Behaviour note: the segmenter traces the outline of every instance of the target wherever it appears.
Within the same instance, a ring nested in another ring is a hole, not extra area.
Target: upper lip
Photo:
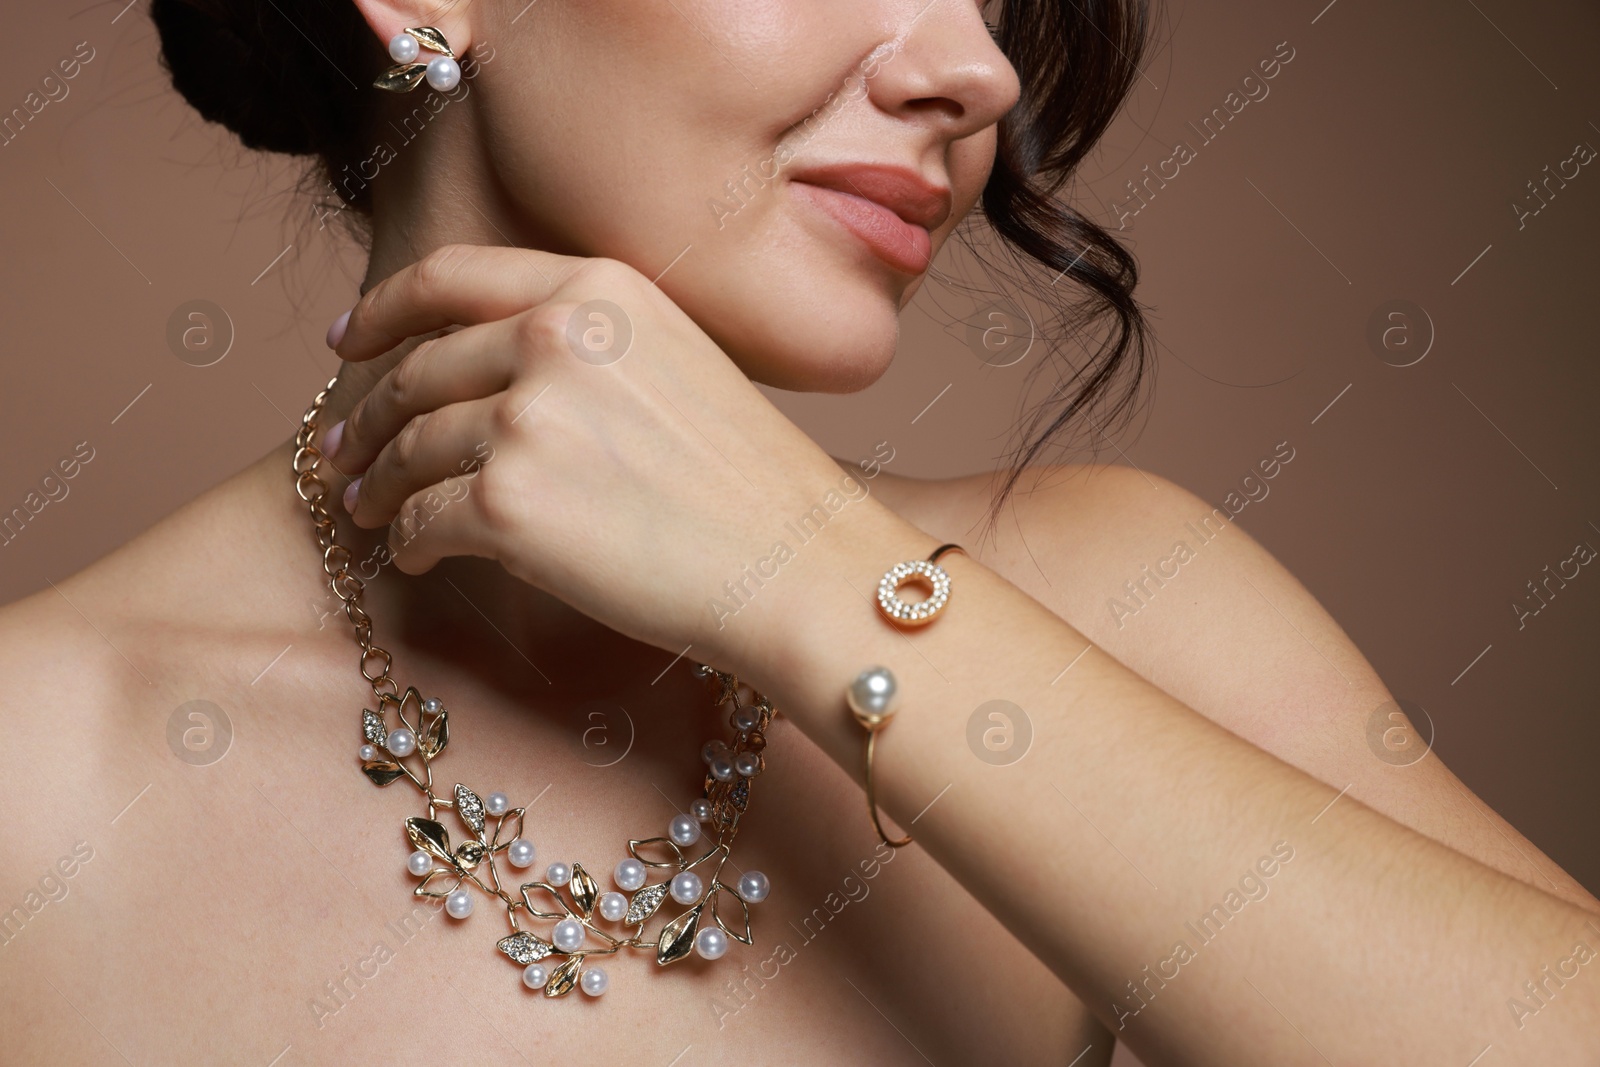
[[[933,231],[944,223],[952,212],[950,188],[929,182],[910,169],[891,165],[859,163],[840,163],[799,170],[792,175],[793,180],[861,197],[885,207],[906,222]]]

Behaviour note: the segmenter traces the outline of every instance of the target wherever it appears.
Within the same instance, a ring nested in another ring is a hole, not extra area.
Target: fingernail
[[[346,331],[352,308],[341,314],[329,327],[326,338],[328,348],[336,348],[341,341]]]
[[[346,420],[341,420],[330,428],[326,433],[322,451],[326,458],[331,459],[335,457],[341,443]]]
[[[362,477],[357,476],[346,488],[343,495],[343,503],[347,512],[353,514],[357,504]]]

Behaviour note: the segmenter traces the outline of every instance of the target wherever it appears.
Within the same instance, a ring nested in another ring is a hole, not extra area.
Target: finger
[[[454,404],[423,413],[410,421],[383,449],[368,471],[347,489],[346,501],[355,500],[351,515],[357,526],[374,529],[404,515],[403,504],[420,490],[452,478],[472,479],[493,455],[493,446],[487,441],[487,428],[495,424],[495,408],[505,393],[492,397]]]
[[[405,500],[396,519],[390,526],[387,542],[393,562],[404,573],[415,575],[429,571],[441,558],[470,555],[493,559],[498,558],[488,538],[488,527],[475,511],[473,502],[478,491],[477,484],[462,476],[425,487]]]
[[[357,404],[344,424],[335,456],[341,471],[350,476],[362,473],[407,424],[425,412],[492,395],[506,389],[513,379],[515,349],[504,320],[467,328],[423,343],[407,354]]]
[[[493,246],[445,245],[379,282],[357,302],[335,351],[346,361],[361,361],[380,355],[407,339],[457,324],[470,325],[504,318],[548,300],[563,281],[588,260],[529,249]]]

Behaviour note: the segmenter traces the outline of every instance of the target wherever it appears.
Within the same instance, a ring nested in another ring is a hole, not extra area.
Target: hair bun
[[[249,148],[296,155],[317,154],[329,145],[331,137],[348,128],[351,116],[336,113],[355,109],[356,97],[341,70],[356,69],[347,60],[357,41],[347,39],[339,49],[327,41],[315,46],[304,34],[325,35],[330,22],[348,30],[351,17],[364,28],[354,4],[343,0],[344,18],[324,9],[291,22],[303,8],[326,8],[316,0],[283,0],[282,9],[271,0],[151,0],[150,15],[161,39],[161,60],[175,88],[203,118],[229,128]]]

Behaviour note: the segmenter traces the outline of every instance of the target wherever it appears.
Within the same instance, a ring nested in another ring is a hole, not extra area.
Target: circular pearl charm
[[[471,894],[465,890],[458,889],[450,893],[446,899],[446,911],[452,917],[458,919],[464,919],[472,913],[474,901]]]
[[[416,39],[407,34],[402,32],[391,38],[388,47],[390,57],[396,63],[410,63],[416,60],[419,53],[419,45]],[[432,702],[437,703],[436,698]]]
[[[387,735],[386,746],[390,753],[398,757],[405,757],[411,755],[416,749],[416,738],[410,729],[402,727],[391,732]]]
[[[743,777],[748,778],[756,776],[760,771],[760,759],[756,754],[749,752],[744,752],[735,757],[734,766],[736,773]]]
[[[899,697],[896,679],[890,670],[880,665],[864,669],[852,682],[847,689],[846,696],[850,709],[861,724],[869,729],[875,729],[888,722],[898,708]]]
[[[423,699],[422,706],[424,711],[430,715],[435,715],[443,710],[443,705],[439,698],[429,698]],[[396,62],[408,62],[416,57],[417,52],[415,40],[402,33],[401,37],[410,42],[412,46],[409,60],[396,58]],[[394,44],[392,40],[391,45],[391,56],[393,57]]]
[[[426,851],[418,850],[410,854],[407,863],[408,871],[413,875],[419,877],[426,875],[433,867],[433,859]]]
[[[732,713],[730,722],[736,730],[743,732],[754,729],[759,722],[759,715],[755,708],[747,706],[742,706]]]
[[[359,758],[364,762],[368,762],[378,758],[378,752],[375,746],[369,743],[361,746],[359,750]]]
[[[535,963],[527,966],[523,973],[523,982],[529,989],[541,989],[547,984],[549,976],[547,969],[543,965]]]
[[[709,763],[709,770],[713,777],[719,781],[730,781],[734,776],[734,768],[732,760],[725,755],[718,755]]]
[[[488,795],[484,800],[485,811],[488,815],[497,816],[503,815],[509,808],[509,799],[504,792],[495,792]]]
[[[525,838],[517,838],[512,841],[507,851],[507,858],[512,865],[518,868],[526,868],[532,865],[535,859],[536,851],[534,844]]]
[[[607,892],[600,896],[598,902],[598,910],[602,917],[608,921],[617,922],[625,916],[628,905],[628,900],[622,893],[614,892]]]
[[[693,801],[690,806],[690,815],[700,822],[708,821],[712,816],[713,811],[711,803],[704,797]]]
[[[580,977],[580,985],[584,993],[592,997],[597,997],[604,993],[608,986],[608,978],[604,970],[591,967],[583,971]]]
[[[727,951],[729,946],[728,939],[721,929],[714,927],[701,928],[696,937],[695,948],[699,955],[708,960],[714,960],[723,956]]]
[[[430,86],[439,91],[447,91],[459,84],[461,77],[461,70],[456,60],[446,56],[438,56],[427,63],[426,78]]]
[[[571,870],[569,865],[561,862],[555,862],[548,865],[545,879],[550,885],[558,887],[567,885],[571,877]]]
[[[702,749],[701,755],[703,761],[709,764],[716,756],[726,751],[728,747],[726,743],[720,740],[714,739],[706,742]]]
[[[690,846],[701,836],[701,829],[696,819],[686,814],[678,814],[673,817],[669,824],[669,837],[680,846]]]
[[[750,903],[758,903],[766,899],[770,890],[769,880],[765,874],[759,871],[748,871],[741,876],[738,885],[738,893],[741,898]]]
[[[673,877],[670,884],[670,894],[676,902],[687,905],[693,903],[699,899],[703,891],[703,883],[699,875],[691,871],[682,871]]]
[[[618,863],[614,871],[614,880],[619,888],[628,892],[636,891],[644,885],[647,877],[647,871],[645,865],[637,859],[629,858]]]
[[[583,944],[586,932],[583,924],[574,919],[568,918],[560,921],[554,926],[551,939],[554,946],[564,952],[574,952]]]

